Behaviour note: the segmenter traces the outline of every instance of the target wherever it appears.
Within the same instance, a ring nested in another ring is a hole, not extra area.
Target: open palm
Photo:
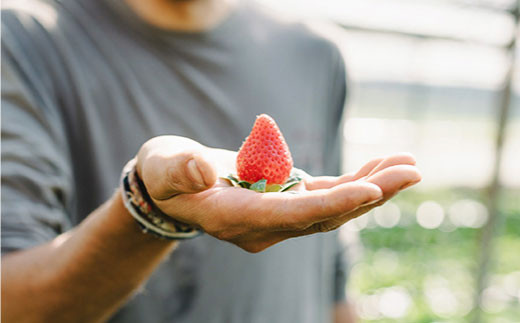
[[[232,186],[227,180],[220,178],[234,172],[235,153],[227,150],[208,148],[185,138],[170,136],[166,136],[152,141],[138,156],[138,166],[146,186],[154,202],[162,211],[180,221],[199,227],[209,234],[219,239],[228,241],[250,252],[258,252],[272,245],[289,238],[332,230],[380,205],[403,189],[420,181],[421,177],[415,166],[415,160],[410,154],[398,154],[369,161],[356,174],[347,174],[337,177],[322,176],[316,177],[305,175],[303,181],[288,192],[262,193]],[[186,165],[190,160],[195,160],[201,178],[196,178]]]

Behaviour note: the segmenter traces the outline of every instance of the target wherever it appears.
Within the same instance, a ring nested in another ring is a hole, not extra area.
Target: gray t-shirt
[[[174,32],[158,29],[139,19],[122,1],[62,0],[15,0],[2,3],[2,217],[1,240],[3,253],[28,248],[48,241],[77,224],[114,192],[123,166],[147,139],[162,134],[183,135],[210,146],[236,150],[247,135],[257,114],[266,113],[274,117],[282,130],[292,151],[296,166],[314,174],[335,174],[339,167],[339,126],[345,98],[345,77],[343,61],[336,47],[299,24],[276,17],[253,2],[242,1],[232,15],[212,31],[197,33]],[[249,254],[234,246],[205,235],[183,243],[158,269],[140,292],[112,318],[112,322],[328,322],[333,303],[344,296],[345,267],[337,234],[333,232],[285,241],[259,254]]]

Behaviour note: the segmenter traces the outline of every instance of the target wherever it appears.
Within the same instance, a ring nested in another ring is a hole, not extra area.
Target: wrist
[[[149,233],[161,239],[177,240],[193,238],[201,234],[200,230],[194,227],[176,220],[162,212],[154,203],[149,195],[145,186],[139,175],[135,159],[133,159],[124,167],[121,178],[121,184],[120,188],[122,201],[129,214],[130,214],[141,228],[143,233]]]
[[[174,240],[157,239],[155,236],[143,233],[142,229],[127,209],[122,198],[121,188],[118,188],[109,201],[110,207],[112,212],[108,213],[115,215],[110,217],[108,220],[107,226],[112,229],[112,234],[115,234],[123,236],[130,240],[134,240],[138,243],[172,244],[176,245],[179,241]]]

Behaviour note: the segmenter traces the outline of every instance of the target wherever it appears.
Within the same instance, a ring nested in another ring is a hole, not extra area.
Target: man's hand
[[[421,177],[416,167],[414,158],[408,154],[398,154],[369,161],[356,174],[348,174],[338,177],[316,177],[308,176],[292,192],[260,193],[232,186],[225,180],[218,177],[234,172],[235,156],[234,152],[206,147],[194,141],[182,137],[170,136],[163,136],[152,139],[143,145],[137,157],[137,169],[153,201],[162,211],[180,221],[199,227],[209,234],[219,239],[228,241],[250,252],[259,252],[272,245],[289,238],[334,230],[346,222],[361,215],[382,204],[401,190],[420,181]]]

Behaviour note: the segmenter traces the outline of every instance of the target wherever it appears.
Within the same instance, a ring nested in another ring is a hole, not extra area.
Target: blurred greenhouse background
[[[520,322],[520,65],[515,40],[518,36],[518,1],[514,0],[276,0],[261,0],[269,7],[308,19],[321,32],[334,39],[343,51],[350,80],[350,97],[348,117],[344,130],[345,146],[345,170],[355,170],[369,158],[399,151],[409,151],[416,155],[424,180],[418,187],[406,192],[385,206],[346,225],[341,230],[341,236],[350,246],[352,268],[349,291],[363,322]]]

